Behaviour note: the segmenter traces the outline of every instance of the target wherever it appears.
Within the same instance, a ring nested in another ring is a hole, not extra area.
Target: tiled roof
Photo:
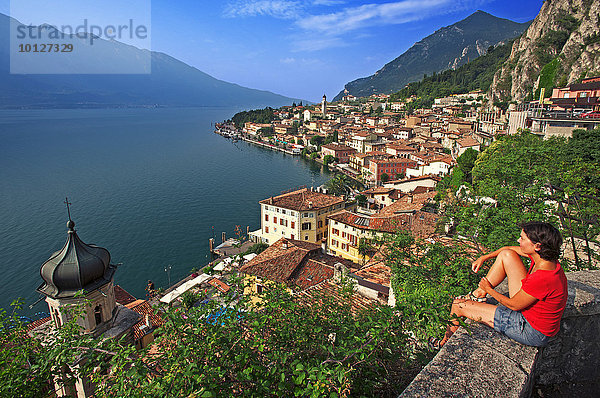
[[[322,145],[321,148],[325,148],[330,150],[339,151],[355,151],[355,149],[345,145],[327,144],[326,145]]]
[[[378,187],[374,187],[360,193],[363,194],[388,194],[396,190],[394,188]]]
[[[29,332],[46,323],[52,320],[51,319],[50,317],[46,317],[34,321],[27,325],[27,332]]]
[[[408,182],[419,181],[421,180],[432,179],[438,182],[442,179],[438,176],[429,174],[427,175],[419,176],[397,181],[393,181],[396,182],[403,182],[401,183]]]
[[[142,315],[142,319],[133,326],[132,329],[135,340],[139,340],[150,331],[164,324],[164,320],[159,316],[154,308],[145,300],[137,300],[126,305],[126,307]],[[147,320],[150,325],[149,330],[145,327]]]
[[[402,158],[390,158],[388,159],[377,159],[371,160],[372,163],[379,164],[398,163],[409,164],[415,163],[415,161],[410,159]]]
[[[388,216],[396,214],[400,212],[415,211],[421,210],[425,204],[429,202],[435,197],[436,193],[435,191],[429,191],[431,192],[419,193],[415,194],[415,193],[403,196],[402,198],[395,202],[385,207],[380,211],[379,216]]]
[[[435,191],[435,188],[433,187],[421,186],[417,186],[411,193],[414,195],[416,195],[433,191]]]
[[[306,242],[282,238],[240,268],[241,272],[258,277],[291,285],[304,289],[322,282],[333,277],[333,265],[340,262],[351,268],[352,264],[349,260],[321,253],[321,246]]]
[[[345,210],[328,217],[329,219],[360,229],[373,231],[393,233],[403,229],[408,229],[408,224],[409,220],[407,215],[395,215],[383,217],[369,217],[357,214]]]
[[[119,285],[115,285],[114,290],[116,302],[124,306],[137,300],[137,299],[121,287]]]
[[[381,263],[376,263],[378,264],[369,265],[354,273],[354,274],[363,278],[364,279],[377,284],[388,287],[391,287],[390,283],[391,277],[391,268]]]
[[[218,289],[220,292],[225,293],[230,290],[230,287],[218,278],[214,278],[207,282],[209,283],[210,285]]]
[[[307,305],[311,305],[323,295],[334,298],[338,302],[346,302],[351,306],[351,310],[354,315],[379,303],[377,300],[365,297],[356,292],[353,292],[349,300],[340,292],[340,286],[330,280],[327,280],[301,292],[295,296],[298,301]]]
[[[465,138],[460,139],[456,142],[462,147],[468,147],[480,145],[480,143],[473,138],[471,137],[467,137]]]
[[[323,208],[344,202],[343,198],[336,197],[334,196],[312,191],[307,188],[284,194],[271,198],[260,201],[261,204],[270,205],[297,211],[303,211]]]
[[[294,284],[303,290],[305,289],[332,278],[334,273],[333,267],[319,262],[309,258],[302,266],[298,267],[292,277]]]

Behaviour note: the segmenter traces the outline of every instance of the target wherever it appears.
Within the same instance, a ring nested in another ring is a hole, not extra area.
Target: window
[[[334,235],[339,235],[339,230],[334,228],[333,227],[332,231]]]
[[[347,250],[348,247],[347,244],[343,243],[342,243],[341,247],[342,245],[342,250]]]
[[[305,235],[305,240],[308,240],[309,239],[308,234],[306,237]]]
[[[269,227],[267,226],[265,226],[265,233],[269,233]]]
[[[346,232],[342,232],[342,238],[346,238]]]
[[[95,307],[94,312],[94,316],[96,324],[96,326],[102,323],[102,315],[101,306],[99,305]]]
[[[256,291],[258,294],[262,294],[263,292],[263,286],[259,284],[257,284],[256,287]]]
[[[269,221],[269,217],[266,213],[265,215],[265,221],[268,222]]]
[[[269,209],[269,207],[267,206],[265,206],[265,211],[268,211]]]
[[[322,228],[323,226],[323,221],[319,220],[318,223],[318,228]]]
[[[273,221],[276,225],[277,221],[277,217],[273,217]]]
[[[310,230],[311,228],[311,223],[302,223],[302,230]]]
[[[280,219],[280,225],[284,225],[284,219]]]
[[[295,221],[291,221],[291,228],[294,229],[295,227]]]
[[[293,234],[291,234],[291,239],[294,240],[295,240],[295,235]]]

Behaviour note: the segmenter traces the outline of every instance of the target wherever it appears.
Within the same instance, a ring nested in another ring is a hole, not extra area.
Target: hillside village
[[[592,129],[600,125],[599,105],[597,99],[600,95],[600,76],[553,91],[551,98],[511,107],[507,110],[486,111],[483,93],[478,91],[436,99],[431,109],[418,109],[407,116],[407,102],[389,102],[389,95],[375,95],[363,100],[347,95],[341,102],[328,104],[324,95],[322,104],[311,106],[290,106],[274,110],[272,123],[245,122],[242,127],[229,124],[217,125],[218,133],[294,154],[301,154],[331,167],[351,186],[352,179],[360,189],[349,189],[340,196],[333,195],[324,187],[294,190],[261,200],[261,229],[249,233],[251,241],[272,246],[241,267],[240,271],[253,277],[254,293],[262,291],[265,281],[272,280],[287,284],[300,292],[340,278],[336,274],[344,273],[354,279],[358,292],[364,296],[394,306],[394,299],[390,282],[391,271],[383,262],[383,247],[374,243],[401,230],[417,238],[450,245],[457,244],[444,234],[452,227],[440,225],[435,202],[436,186],[457,164],[457,159],[467,151],[480,151],[502,136],[515,134],[526,129],[544,138],[559,136],[569,137],[574,128]],[[316,252],[324,261],[309,260]],[[307,273],[321,276],[310,279],[304,278]],[[464,244],[475,255],[478,251]],[[295,257],[290,253],[305,253]]]

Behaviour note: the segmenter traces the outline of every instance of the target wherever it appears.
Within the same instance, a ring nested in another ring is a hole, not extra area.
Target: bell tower
[[[325,93],[323,96],[321,105],[322,115],[324,119],[326,118],[327,106],[327,101]]]
[[[45,295],[51,317],[56,327],[60,327],[74,316],[78,317],[77,322],[82,328],[84,333],[92,333],[96,337],[108,329],[116,306],[113,279],[117,266],[110,264],[111,256],[107,249],[91,244],[84,243],[79,237],[75,229],[75,224],[70,217],[69,203],[67,199],[67,206],[69,213],[67,239],[63,248],[55,253],[41,266],[40,273],[44,281],[36,290]]]

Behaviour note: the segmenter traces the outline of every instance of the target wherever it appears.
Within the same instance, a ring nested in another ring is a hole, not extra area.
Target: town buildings
[[[261,229],[250,234],[253,241],[272,244],[281,238],[285,238],[319,244],[321,240],[327,236],[327,216],[345,208],[345,202],[343,198],[329,195],[306,188],[297,190],[269,198],[261,201]]]

